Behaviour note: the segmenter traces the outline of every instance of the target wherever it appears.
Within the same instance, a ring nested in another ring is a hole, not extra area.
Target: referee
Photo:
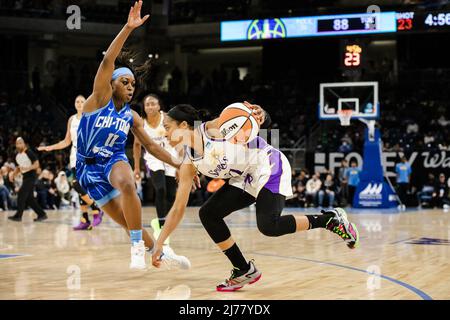
[[[47,219],[47,215],[37,202],[33,195],[35,183],[37,178],[36,170],[39,168],[39,162],[37,157],[32,151],[28,149],[23,138],[19,137],[16,140],[16,148],[17,152],[16,158],[17,166],[14,172],[14,177],[20,172],[22,173],[23,181],[21,188],[19,189],[17,202],[17,213],[13,216],[9,217],[10,220],[17,221],[22,221],[23,212],[28,204],[37,214],[39,216],[33,221],[41,221]]]

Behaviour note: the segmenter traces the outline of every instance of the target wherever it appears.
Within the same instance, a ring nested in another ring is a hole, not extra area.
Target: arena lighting
[[[232,21],[225,21],[221,22],[221,41],[263,40],[270,39],[328,36],[355,35],[361,35],[385,33],[395,33],[402,34],[412,32],[437,32],[450,30],[450,10],[443,10],[439,11],[417,12],[393,12],[365,13],[300,17],[274,18]]]

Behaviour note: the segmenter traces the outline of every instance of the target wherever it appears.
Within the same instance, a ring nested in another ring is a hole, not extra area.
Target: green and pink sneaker
[[[359,244],[359,233],[357,228],[355,224],[349,222],[346,211],[342,208],[336,208],[331,210],[322,210],[322,213],[327,213],[327,214],[331,213],[335,215],[332,219],[331,217],[326,226],[326,229],[336,234],[344,240],[347,244],[350,249],[355,249]]]

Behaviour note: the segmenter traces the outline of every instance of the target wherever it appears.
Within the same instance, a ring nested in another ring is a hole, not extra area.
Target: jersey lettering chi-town
[[[95,123],[95,127],[98,128],[108,128],[113,127],[117,130],[124,132],[126,134],[128,134],[130,128],[130,124],[126,120],[113,117],[109,116],[99,116],[96,121]]]

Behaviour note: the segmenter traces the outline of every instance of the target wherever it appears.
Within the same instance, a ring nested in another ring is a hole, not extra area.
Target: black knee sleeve
[[[73,187],[80,196],[83,196],[87,194],[86,192],[81,186],[77,180],[73,180],[72,185]]]
[[[294,216],[289,215],[287,216],[282,216],[277,219],[271,219],[266,216],[257,218],[257,225],[258,229],[263,235],[271,237],[276,237],[287,234],[296,232],[296,222]]]
[[[229,230],[222,217],[219,209],[207,204],[200,208],[199,212],[199,216],[202,224],[209,235],[215,243],[219,243],[224,241],[228,239],[231,235]]]
[[[258,195],[256,203],[256,217],[258,230],[264,235],[272,237],[277,237],[282,235],[296,232],[296,222],[294,216],[291,215],[281,216],[281,214],[285,204],[285,198],[283,195],[274,193],[267,189],[263,188]]]

